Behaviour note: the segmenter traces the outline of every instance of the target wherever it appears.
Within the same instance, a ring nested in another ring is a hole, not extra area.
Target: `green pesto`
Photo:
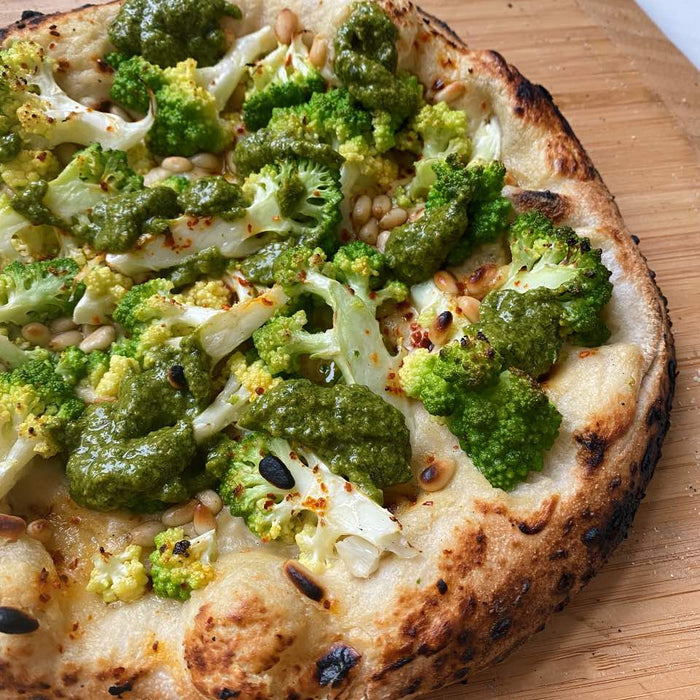
[[[269,390],[249,407],[239,423],[244,428],[265,431],[273,436],[298,442],[312,449],[338,474],[357,484],[375,499],[381,500],[381,489],[391,485],[406,482],[412,477],[409,462],[411,457],[410,436],[402,413],[362,385],[337,385],[330,387],[322,387],[304,379],[286,381]]]
[[[191,181],[188,185],[178,196],[178,202],[180,207],[186,214],[196,216],[210,216],[217,215],[224,219],[231,220],[238,218],[244,214],[244,210],[247,203],[239,185],[228,181],[222,176],[207,176]]]
[[[226,15],[241,18],[240,8],[223,0],[125,0],[108,30],[110,40],[121,51],[129,55],[141,55],[149,61],[163,67],[171,66],[190,57],[195,58],[200,66],[210,65],[216,62],[226,50],[226,39],[221,24],[222,17]]]
[[[179,351],[164,350],[150,368],[139,373],[131,371],[124,380],[116,403],[91,404],[71,431],[73,446],[66,468],[71,496],[80,505],[100,510],[123,508],[150,510],[159,504],[179,501],[188,496],[188,487],[184,476],[197,451],[190,419],[206,405],[210,395],[209,364],[203,352],[190,339],[185,339]],[[179,365],[183,370],[185,382],[174,386],[171,380],[173,367]]]
[[[70,228],[69,224],[58,217],[47,207],[43,201],[48,189],[48,183],[42,179],[38,181],[30,183],[20,192],[15,195],[10,201],[12,208],[36,226],[43,225],[54,226],[66,230]]]
[[[88,241],[98,250],[116,253],[127,251],[143,233],[160,233],[167,229],[167,219],[173,218],[179,215],[181,211],[176,192],[169,187],[154,187],[135,192],[129,192],[101,201],[94,207],[89,219],[76,225],[73,230],[77,236]]]
[[[172,282],[175,290],[194,282],[202,276],[206,276],[218,278],[223,274],[229,261],[219,251],[217,247],[209,247],[186,258],[184,262],[179,265],[164,271],[163,276]]]
[[[22,143],[20,137],[15,133],[12,132],[0,135],[0,163],[5,163],[10,161],[20,152]]]

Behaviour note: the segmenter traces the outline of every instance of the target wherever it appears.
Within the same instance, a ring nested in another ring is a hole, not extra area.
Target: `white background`
[[[637,3],[656,24],[662,31],[690,60],[700,70],[700,0],[636,0]]]

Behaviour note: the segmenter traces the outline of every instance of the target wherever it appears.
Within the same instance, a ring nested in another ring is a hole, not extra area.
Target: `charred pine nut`
[[[198,502],[193,499],[191,500],[174,506],[166,510],[162,516],[162,523],[167,527],[177,527],[191,522],[194,516],[194,511]]]
[[[377,241],[379,230],[377,220],[373,218],[361,227],[358,233],[358,238],[362,241],[371,245],[374,245]]]
[[[51,336],[49,329],[44,324],[36,322],[31,322],[22,327],[21,332],[23,338],[34,345],[45,346],[49,343]]]
[[[405,223],[408,217],[406,210],[397,207],[392,209],[383,216],[379,222],[380,227],[385,230],[388,230]]]
[[[193,523],[196,534],[199,535],[203,534],[208,531],[216,529],[216,519],[210,510],[201,503],[198,503],[194,510]]]
[[[188,158],[177,156],[168,156],[161,162],[161,167],[168,171],[177,173],[186,172],[192,170],[193,165]]]
[[[124,120],[124,121],[131,122],[132,120],[131,116],[122,108],[117,105],[112,104],[109,108],[109,112],[114,115]]]
[[[25,520],[19,517],[7,514],[0,514],[0,538],[1,538],[11,541],[15,541],[25,533],[26,529],[26,524]]]
[[[469,295],[478,299],[483,299],[493,286],[499,276],[499,267],[493,264],[485,264],[476,269],[464,282],[464,288]]]
[[[189,159],[193,166],[214,172],[221,170],[221,160],[215,154],[204,152],[196,154]]]
[[[83,336],[81,332],[77,330],[71,330],[58,334],[51,339],[49,346],[53,351],[62,351],[69,347],[79,345],[83,340]]]
[[[162,521],[152,520],[141,523],[130,532],[130,541],[134,544],[146,547],[154,547],[154,539],[156,535],[163,531],[164,527]]]
[[[309,59],[312,64],[318,68],[324,67],[327,55],[327,41],[322,36],[318,35],[314,37],[309,54]]]
[[[479,311],[481,302],[473,297],[467,296],[462,296],[457,299],[457,310],[471,323],[477,323],[480,317],[480,313]]]
[[[434,98],[435,102],[443,102],[450,103],[456,100],[464,94],[465,90],[464,84],[460,82],[454,82],[449,84],[436,93]]]
[[[424,469],[419,476],[419,482],[423,489],[427,491],[436,491],[444,488],[454,475],[456,465],[453,460],[445,459],[441,459],[433,462]]]
[[[290,44],[295,34],[297,33],[298,19],[296,14],[288,8],[284,8],[279,12],[274,29],[275,33],[281,44]]]
[[[115,340],[116,334],[115,328],[110,325],[105,325],[98,328],[85,337],[83,341],[79,344],[79,349],[86,353],[98,350],[104,350]]]
[[[376,247],[380,252],[384,252],[387,241],[390,235],[390,231],[382,231],[377,238]]]
[[[372,213],[378,220],[391,210],[392,206],[391,199],[386,195],[379,195],[374,198],[372,205]]]
[[[223,502],[219,495],[213,489],[207,489],[196,494],[195,498],[206,507],[215,515],[221,511],[223,507]]]
[[[458,294],[458,286],[455,278],[449,271],[441,270],[434,274],[433,281],[439,290],[447,294]]]
[[[38,519],[28,523],[26,530],[28,536],[41,542],[44,544],[48,544],[52,537],[52,530],[50,522],[45,519]]]
[[[453,315],[448,309],[439,314],[431,324],[429,336],[431,340],[436,343],[442,343],[449,330],[452,325],[453,319]]]
[[[357,198],[352,211],[352,218],[354,223],[360,226],[364,225],[369,219],[371,215],[372,201],[368,195],[362,195]]]
[[[76,329],[77,325],[73,322],[71,318],[65,317],[53,319],[49,325],[50,332],[54,335],[60,333],[67,331]]]

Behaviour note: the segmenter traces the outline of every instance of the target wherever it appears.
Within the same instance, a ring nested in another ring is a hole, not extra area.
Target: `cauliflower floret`
[[[142,548],[136,545],[129,545],[122,553],[112,554],[101,548],[99,554],[93,558],[93,567],[87,587],[88,591],[101,595],[106,604],[118,601],[133,602],[145,593],[148,578],[144,565],[140,560]]]

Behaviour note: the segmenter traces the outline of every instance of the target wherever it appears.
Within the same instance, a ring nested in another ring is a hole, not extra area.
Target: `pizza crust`
[[[503,657],[542,627],[551,613],[564,607],[573,593],[586,584],[624,536],[653,471],[667,427],[675,374],[673,343],[664,300],[588,156],[544,88],[531,84],[494,52],[469,51],[444,24],[404,1],[383,4],[400,29],[400,65],[417,73],[431,97],[440,81],[462,80],[467,89],[457,104],[470,115],[472,131],[491,118],[501,134],[501,156],[514,180],[511,196],[519,209],[540,208],[601,246],[616,287],[607,314],[613,333],[610,346],[597,351],[571,349],[546,386],[565,417],[561,434],[543,470],[509,494],[492,489],[463,453],[453,450],[460,467],[444,490],[420,495],[416,504],[397,513],[409,541],[421,552],[415,559],[387,558],[368,581],[351,578],[340,564],[316,579],[323,593],[317,602],[303,595],[283,569],[290,550],[260,546],[234,517],[219,515],[220,556],[217,580],[183,604],[147,596],[130,605],[106,605],[84,590],[93,550],[108,537],[116,549],[137,521],[134,516],[94,514],[71,503],[57,464],[42,464],[12,492],[9,500],[16,513],[45,515],[47,506],[36,505],[36,484],[41,482],[57,530],[59,558],[52,561],[41,546],[29,539],[0,544],[4,574],[0,576],[0,600],[35,614],[41,628],[29,636],[0,638],[0,697],[14,698],[23,693],[49,698],[101,697],[125,687],[130,698],[284,698],[313,697],[384,698],[414,695],[464,678]],[[105,100],[110,78],[98,61],[108,48],[103,30],[118,8],[113,4],[28,19],[5,30],[2,39],[33,38],[69,64],[60,81],[73,96]],[[273,21],[282,6],[296,11],[304,28],[331,38],[351,3],[316,0],[255,0],[245,3],[241,34]],[[431,422],[431,440],[449,450],[458,443],[445,427]]]

